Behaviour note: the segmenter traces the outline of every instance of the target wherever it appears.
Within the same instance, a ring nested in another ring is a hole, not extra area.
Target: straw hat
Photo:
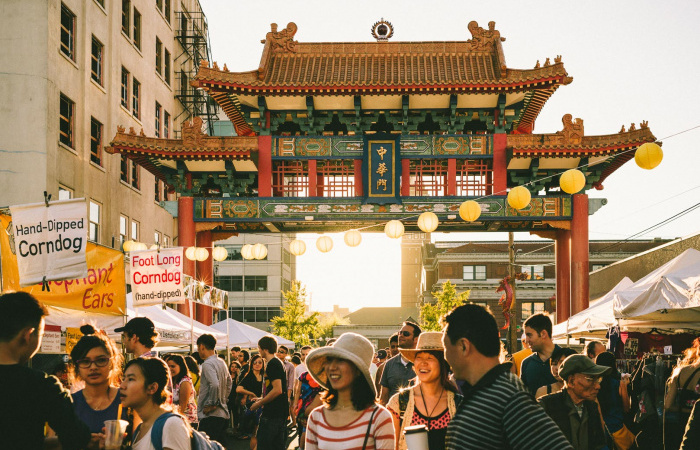
[[[370,374],[369,369],[371,363],[374,355],[374,349],[369,340],[359,334],[353,333],[343,333],[332,346],[328,346],[315,349],[310,352],[306,359],[306,365],[309,372],[315,381],[325,389],[329,389],[328,377],[325,371],[325,366],[326,360],[330,357],[342,359],[349,361],[354,364],[363,375],[369,386],[372,392],[376,393],[375,386]]]
[[[444,353],[444,346],[442,341],[443,333],[441,332],[424,332],[419,335],[416,348],[414,349],[399,349],[402,356],[407,360],[414,362],[417,353],[422,352],[435,352]]]

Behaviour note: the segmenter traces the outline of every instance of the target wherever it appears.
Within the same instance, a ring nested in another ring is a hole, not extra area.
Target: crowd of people
[[[158,334],[148,317],[134,318],[117,330],[129,362],[105,332],[88,325],[81,327],[83,335],[70,352],[70,362],[57,368],[52,376],[26,365],[40,346],[47,309],[31,295],[19,292],[0,295],[0,421],[0,447],[4,449],[105,449],[105,422],[121,419],[128,423],[118,448],[189,450],[200,439],[223,442],[229,439],[250,439],[250,450],[287,450],[289,428],[297,427],[299,449],[354,449],[446,450],[471,449],[619,449],[644,448],[628,419],[633,407],[629,375],[618,372],[615,357],[599,342],[590,343],[581,354],[552,342],[552,322],[545,314],[535,314],[524,321],[523,351],[506,356],[494,316],[484,307],[469,303],[455,308],[443,318],[443,332],[423,331],[418,324],[406,321],[390,339],[388,348],[376,349],[370,341],[357,333],[345,333],[319,349],[304,345],[296,352],[266,335],[252,351],[233,346],[227,366],[211,334],[197,338],[197,353],[157,355]],[[700,449],[700,338],[669,379],[665,405],[669,419],[664,448]]]

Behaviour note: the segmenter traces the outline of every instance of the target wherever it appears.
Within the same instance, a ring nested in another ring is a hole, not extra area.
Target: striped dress
[[[322,406],[313,410],[308,419],[306,438],[306,450],[362,450],[365,437],[369,425],[369,438],[367,442],[366,450],[385,449],[394,449],[394,429],[391,415],[388,410],[381,406],[373,405],[368,408],[354,421],[342,427],[336,427],[329,425],[326,419],[326,407]],[[369,421],[375,408],[377,409],[370,426]]]
[[[474,387],[464,387],[464,398],[457,408],[457,412],[448,425],[446,441],[446,450],[526,449],[551,450],[569,450],[573,448],[558,427],[538,404],[534,400],[518,377],[510,372],[509,363],[496,366],[481,378]]]

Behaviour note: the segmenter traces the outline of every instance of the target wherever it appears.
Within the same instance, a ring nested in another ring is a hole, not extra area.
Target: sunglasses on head
[[[408,337],[412,335],[413,334],[409,331],[407,331],[403,330],[405,331],[400,331],[399,334],[405,337]]]

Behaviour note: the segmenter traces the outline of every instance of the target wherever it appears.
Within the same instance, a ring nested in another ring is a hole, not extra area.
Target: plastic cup
[[[129,422],[124,420],[108,420],[104,422],[105,426],[105,450],[120,450],[124,436]]]
[[[406,427],[404,431],[404,435],[406,443],[408,450],[429,450],[428,435],[428,428],[424,425],[417,425],[413,426]]]

